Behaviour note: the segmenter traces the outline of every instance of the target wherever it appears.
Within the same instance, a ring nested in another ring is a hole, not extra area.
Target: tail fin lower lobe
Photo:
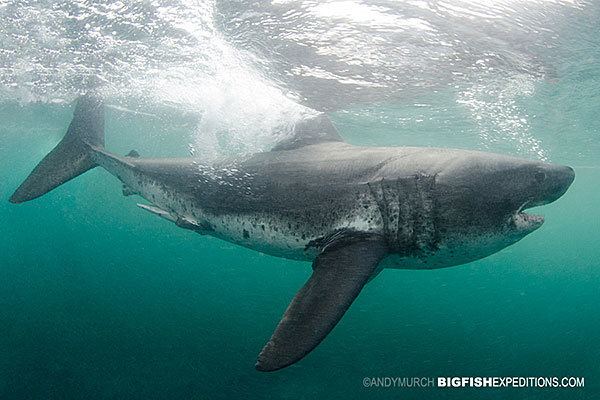
[[[71,123],[64,137],[52,151],[45,156],[8,200],[13,203],[20,203],[34,199],[43,195],[64,183],[97,166],[92,159],[92,146],[104,148],[104,106],[102,100],[94,94],[86,94],[78,99]]]

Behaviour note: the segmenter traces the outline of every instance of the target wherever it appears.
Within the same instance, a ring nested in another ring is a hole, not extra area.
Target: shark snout
[[[539,199],[535,203],[538,205],[547,204],[553,202],[561,197],[568,189],[574,180],[575,176],[575,172],[571,167],[567,166],[552,164],[544,164],[544,167],[540,169],[535,178],[539,181],[542,188]]]

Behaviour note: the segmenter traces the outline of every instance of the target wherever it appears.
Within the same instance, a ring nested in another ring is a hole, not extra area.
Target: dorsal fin
[[[326,114],[323,113],[300,120],[295,124],[292,136],[283,140],[273,147],[271,151],[290,150],[309,145],[327,142],[343,142],[343,138],[341,137],[329,118]]]

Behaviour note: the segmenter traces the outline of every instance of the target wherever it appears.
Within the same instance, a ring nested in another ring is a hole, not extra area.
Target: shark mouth
[[[543,216],[541,215],[525,213],[524,210],[528,208],[527,206],[534,207],[530,202],[526,202],[518,209],[511,219],[514,226],[521,230],[530,230],[532,231],[538,228],[543,224],[545,220]]]

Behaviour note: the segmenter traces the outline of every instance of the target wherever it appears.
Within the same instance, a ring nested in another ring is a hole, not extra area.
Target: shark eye
[[[541,172],[536,172],[534,176],[536,181],[541,184],[542,183],[544,182],[546,178],[546,174],[545,173],[540,171]]]

